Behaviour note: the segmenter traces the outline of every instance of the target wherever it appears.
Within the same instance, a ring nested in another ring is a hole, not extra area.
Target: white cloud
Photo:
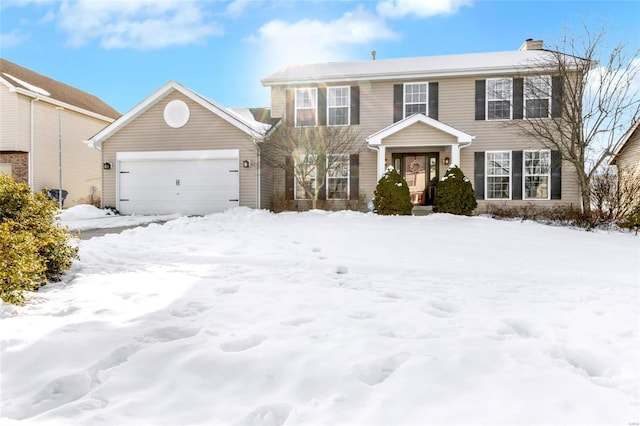
[[[243,14],[252,1],[253,0],[234,0],[227,6],[226,11],[228,15],[234,18],[238,17]]]
[[[9,33],[4,33],[0,34],[0,48],[10,48],[19,46],[23,44],[27,39],[28,41],[29,36],[23,33],[18,29],[16,29]]]
[[[96,38],[104,48],[121,48],[154,49],[175,45],[184,45],[197,42],[209,36],[222,34],[222,30],[215,24],[206,22],[204,13],[196,2],[188,1],[164,1],[142,0],[131,1],[121,0],[99,1],[81,0],[83,1],[66,1],[60,5],[58,26],[69,36],[69,44],[73,46],[85,45]]]
[[[421,18],[440,15],[447,15],[455,13],[463,6],[472,5],[472,0],[384,0],[377,4],[376,9],[381,16],[391,18],[401,18],[411,14]]]
[[[251,37],[247,40],[260,49],[259,61],[264,72],[270,73],[286,65],[298,63],[312,63],[344,60],[353,56],[353,49],[367,45],[377,40],[396,40],[399,36],[389,28],[383,19],[370,13],[360,6],[355,10],[344,14],[340,18],[330,21],[323,21],[311,19],[305,19],[292,23],[281,20],[270,21],[258,30],[258,34]]]

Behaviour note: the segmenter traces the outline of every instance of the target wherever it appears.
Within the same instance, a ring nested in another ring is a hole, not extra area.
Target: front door
[[[435,195],[435,186],[437,183],[439,174],[438,165],[439,158],[438,153],[407,153],[405,154],[393,154],[393,160],[394,168],[399,171],[408,184],[411,197],[412,204],[417,205],[432,205]]]

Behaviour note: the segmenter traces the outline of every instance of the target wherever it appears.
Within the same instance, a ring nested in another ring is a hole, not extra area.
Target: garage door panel
[[[119,187],[120,211],[125,214],[168,214],[172,213],[193,214],[205,214],[225,210],[238,205],[239,191],[238,159],[210,159],[206,160],[129,160],[120,162]]]

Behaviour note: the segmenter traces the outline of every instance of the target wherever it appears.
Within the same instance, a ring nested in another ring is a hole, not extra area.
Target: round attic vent
[[[165,106],[164,113],[164,119],[167,125],[173,128],[179,128],[184,126],[188,122],[190,115],[190,111],[188,105],[184,101],[180,100],[172,100]]]

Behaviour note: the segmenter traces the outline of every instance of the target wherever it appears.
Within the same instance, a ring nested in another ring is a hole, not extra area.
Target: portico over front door
[[[435,197],[435,187],[437,183],[439,174],[439,157],[438,153],[402,153],[402,154],[392,154],[393,164],[394,168],[401,174],[408,184],[411,197],[412,204],[417,205],[432,205]]]

